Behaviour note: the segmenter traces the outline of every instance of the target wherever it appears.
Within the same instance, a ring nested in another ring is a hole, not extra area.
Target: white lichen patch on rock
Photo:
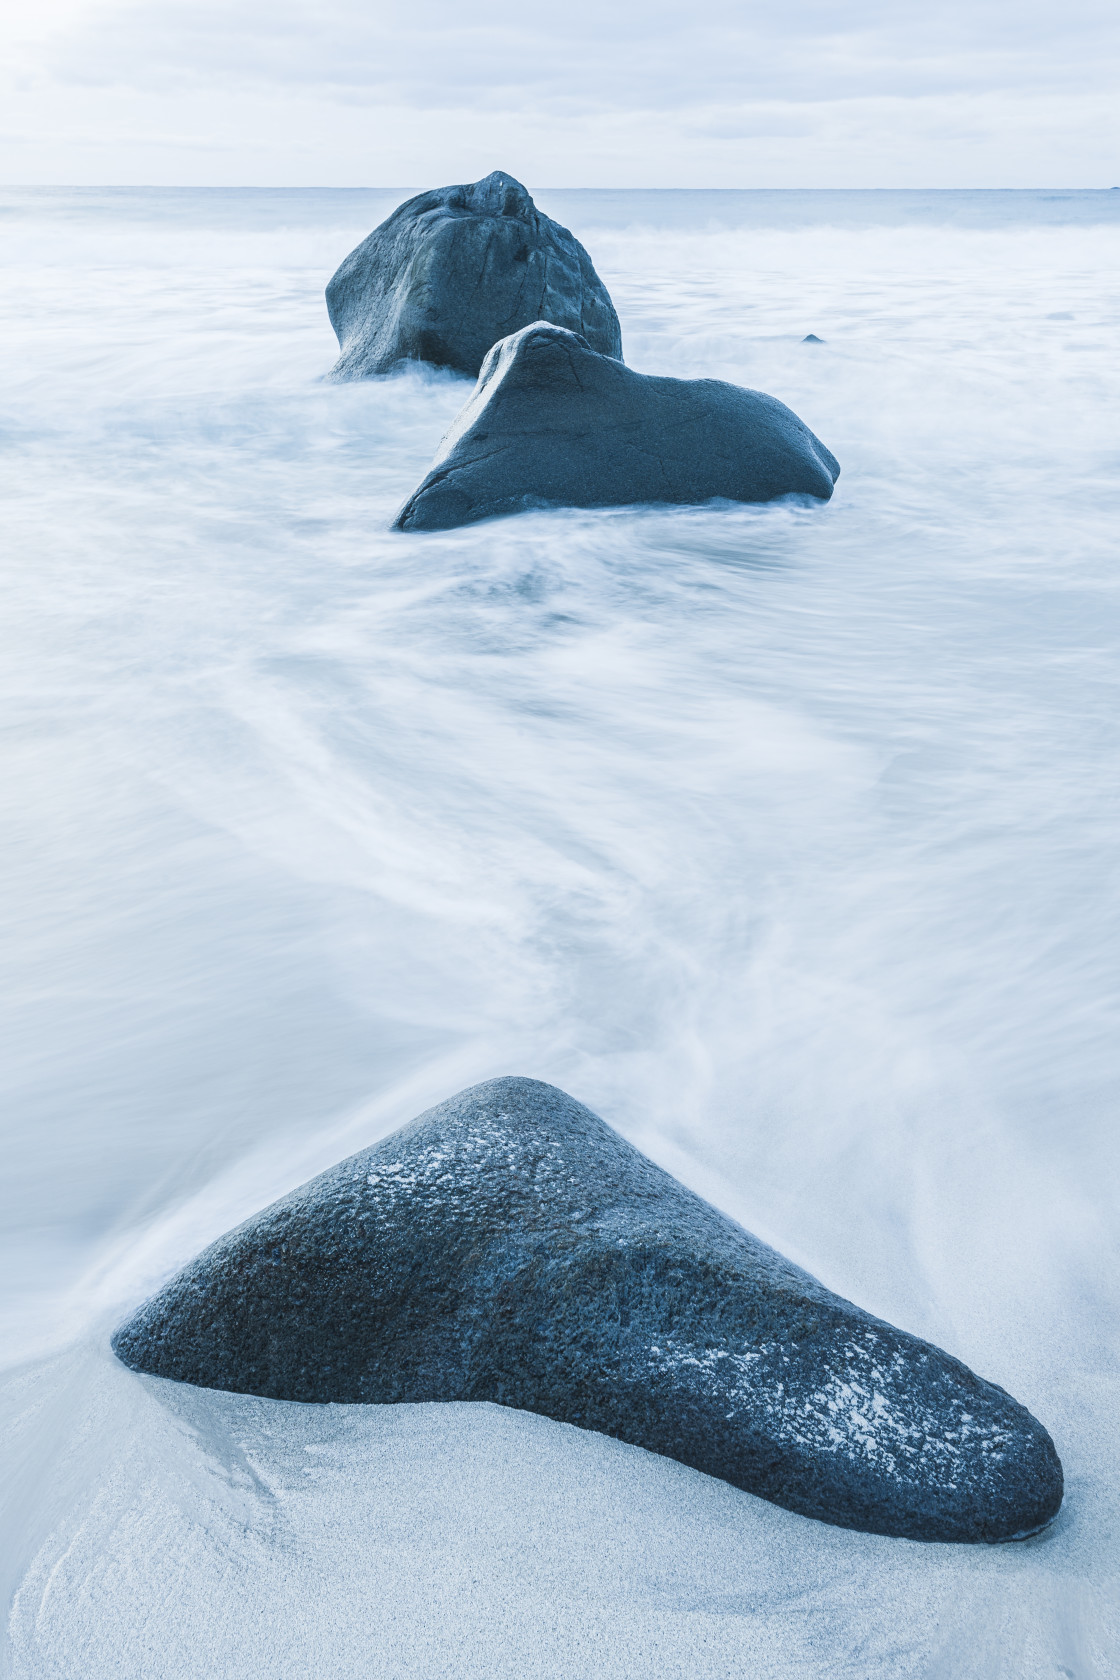
[[[839,1361],[823,1381],[807,1388],[797,1379],[800,1348],[765,1343],[752,1350],[678,1343],[667,1339],[648,1348],[650,1370],[702,1393],[719,1406],[726,1420],[766,1417],[768,1433],[776,1441],[817,1453],[833,1453],[867,1461],[898,1480],[955,1486],[961,1457],[983,1454],[994,1467],[1011,1444],[1011,1431],[1000,1421],[979,1422],[963,1397],[938,1390],[938,1409],[917,1402],[916,1366],[929,1363],[922,1352],[910,1358],[899,1348],[887,1351],[877,1330],[870,1329],[861,1337],[848,1339],[838,1351]]]
[[[471,1124],[456,1137],[454,1149],[437,1142],[420,1142],[397,1159],[375,1160],[371,1170],[359,1171],[354,1177],[355,1186],[375,1192],[372,1197],[362,1197],[362,1208],[390,1217],[405,1200],[417,1210],[428,1207],[442,1215],[452,1208],[469,1202],[476,1212],[480,1194],[532,1201],[552,1214],[566,1205],[577,1211],[586,1197],[578,1176],[558,1141],[543,1134],[528,1137],[511,1127],[510,1116],[498,1114],[489,1125]]]

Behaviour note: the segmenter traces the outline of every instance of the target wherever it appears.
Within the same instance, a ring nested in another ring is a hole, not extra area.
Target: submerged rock
[[[790,492],[828,499],[840,470],[835,458],[791,410],[775,398],[713,379],[685,380],[640,374],[595,351],[583,336],[540,321],[497,343],[486,357],[476,388],[443,440],[429,472],[398,515],[394,526],[405,531],[448,529],[492,516],[544,506],[604,507],[641,503],[697,503],[716,498],[759,503]]]
[[[598,352],[621,359],[621,335],[613,304],[585,249],[571,233],[537,209],[523,185],[497,170],[479,182],[429,191],[405,202],[344,260],[326,288],[327,309],[342,351],[331,377],[347,381],[383,373],[405,360],[419,360],[475,376],[492,344],[538,319],[579,331]]]
[[[198,1385],[302,1402],[492,1401],[607,1434],[681,1461],[805,1515],[873,1532],[929,1540],[998,1541],[1030,1533],[1052,1519],[1062,1500],[1062,1470],[1048,1433],[1023,1407],[950,1356],[837,1297],[654,1165],[582,1105],[547,1083],[503,1077],[467,1090],[286,1196],[210,1246],[116,1333],[114,1351],[133,1369]]]

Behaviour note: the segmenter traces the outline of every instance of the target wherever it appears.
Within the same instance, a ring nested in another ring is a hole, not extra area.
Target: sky
[[[675,0],[575,0],[543,11],[505,0],[13,0],[0,0],[0,178],[8,183],[418,187],[471,178],[500,166],[535,186],[820,187],[1109,187],[1120,182],[1120,7],[1115,0],[927,0],[767,0]]]

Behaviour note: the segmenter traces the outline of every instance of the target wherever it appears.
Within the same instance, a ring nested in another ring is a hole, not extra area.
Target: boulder
[[[771,396],[712,379],[687,380],[639,374],[595,350],[582,335],[539,321],[502,340],[489,351],[475,389],[440,445],[428,474],[398,514],[394,527],[407,531],[448,529],[497,515],[550,506],[604,507],[641,503],[698,503],[717,498],[759,503],[792,492],[828,500],[840,470],[836,459],[790,409]]]
[[[592,1429],[665,1455],[806,1515],[877,1533],[947,1541],[998,1541],[1030,1534],[1052,1519],[1062,1498],[1062,1470],[1048,1433],[1020,1404],[949,1355],[842,1300],[654,1165],[581,1104],[547,1083],[502,1077],[465,1091],[287,1195],[206,1249],[115,1333],[115,1353],[135,1370],[207,1387],[303,1402],[489,1401]]]
[[[578,331],[600,353],[621,359],[621,335],[613,304],[585,249],[570,232],[537,209],[524,186],[497,170],[479,182],[429,191],[405,202],[344,260],[326,288],[327,309],[342,351],[330,377],[347,381],[384,373],[404,361],[424,361],[475,377],[492,344],[539,318]]]

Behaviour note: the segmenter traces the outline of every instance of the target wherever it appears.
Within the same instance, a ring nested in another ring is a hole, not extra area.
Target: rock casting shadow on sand
[[[1062,1470],[1049,1434],[1019,1403],[949,1355],[842,1300],[651,1163],[589,1110],[554,1087],[529,1079],[503,1077],[467,1090],[283,1198],[210,1246],[117,1331],[112,1345],[122,1361],[137,1370],[206,1387],[303,1402],[492,1401],[592,1429],[676,1459],[807,1516],[871,1532],[926,1540],[991,1542],[1023,1537],[1048,1523],[1062,1503]]]

